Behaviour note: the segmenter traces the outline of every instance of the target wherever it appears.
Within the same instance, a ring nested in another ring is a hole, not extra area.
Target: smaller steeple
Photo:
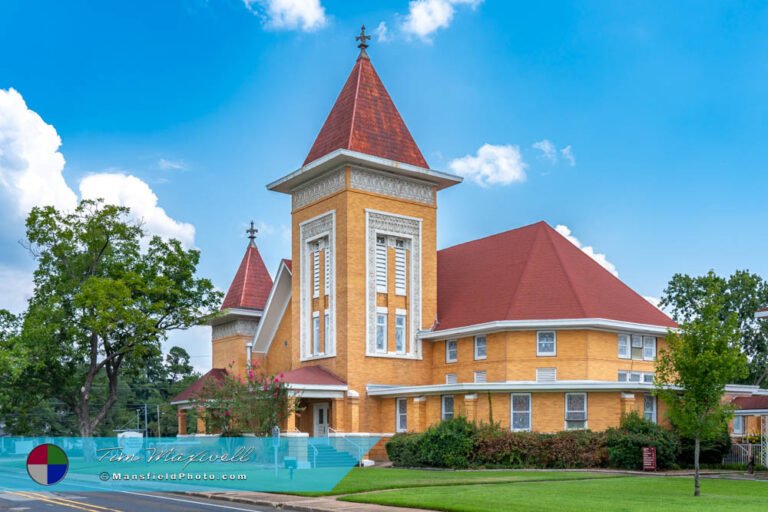
[[[273,282],[261,256],[255,242],[257,230],[252,220],[249,227],[246,231],[249,239],[248,246],[235,276],[228,290],[222,305],[221,310],[230,308],[264,310]]]
[[[360,49],[360,53],[358,59],[362,58],[369,59],[366,50],[369,45],[365,42],[372,39],[370,35],[366,35],[365,30],[366,30],[365,25],[362,25],[360,34],[354,40],[359,41],[358,48]]]

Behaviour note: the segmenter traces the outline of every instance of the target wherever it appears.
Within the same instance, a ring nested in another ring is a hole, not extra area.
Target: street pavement
[[[274,507],[235,503],[229,503],[216,500],[164,493],[108,492],[86,493],[71,493],[16,491],[1,491],[0,496],[0,511],[27,512],[138,512],[198,512],[271,512],[280,510]]]

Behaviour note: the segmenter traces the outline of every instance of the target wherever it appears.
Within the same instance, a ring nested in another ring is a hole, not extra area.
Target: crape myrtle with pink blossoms
[[[284,379],[284,374],[270,375],[260,370],[258,362],[254,362],[254,368],[249,368],[244,376],[238,376],[233,372],[234,360],[221,380],[210,379],[203,387],[194,402],[205,422],[206,432],[218,434],[227,437],[234,437],[249,434],[264,436],[271,435],[273,427],[281,425],[291,413],[297,412],[297,400],[290,396],[288,386]]]

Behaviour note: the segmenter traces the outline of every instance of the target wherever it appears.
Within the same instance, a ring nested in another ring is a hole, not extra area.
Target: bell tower
[[[436,192],[460,182],[462,178],[430,169],[373,66],[367,52],[369,38],[363,29],[358,39],[360,52],[353,68],[301,168],[268,185],[268,189],[292,195],[293,305],[292,327],[294,335],[293,366],[321,364],[346,380],[350,388],[361,392],[365,382],[426,384],[430,372],[417,370],[428,367],[418,333],[433,326],[436,316]]]

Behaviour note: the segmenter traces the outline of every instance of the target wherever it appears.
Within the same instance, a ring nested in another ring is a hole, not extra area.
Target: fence
[[[761,464],[765,459],[763,455],[763,447],[759,444],[733,444],[730,451],[723,459],[723,464],[741,464],[745,465],[749,463],[751,457],[753,457],[756,464]]]

